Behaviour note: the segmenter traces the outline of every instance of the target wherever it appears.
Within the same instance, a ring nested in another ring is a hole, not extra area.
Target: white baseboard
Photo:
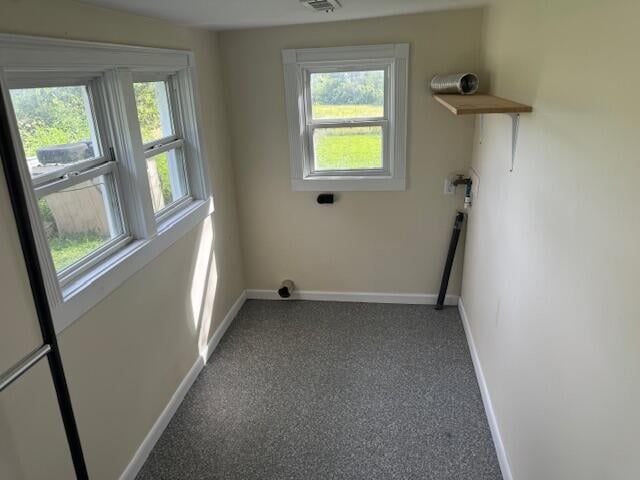
[[[171,398],[164,410],[156,421],[120,477],[120,480],[133,480],[141,469],[153,448],[167,426],[194,382],[204,366],[204,361],[200,355]]]
[[[182,381],[164,409],[141,444],[128,465],[120,477],[120,480],[134,480],[144,464],[153,448],[174,415],[189,390],[202,370],[205,364],[205,359],[208,359],[217,346],[220,340],[244,303],[246,299],[246,292],[243,291],[214,333],[207,345],[206,351],[200,354],[188,373]]]
[[[513,478],[506,451],[502,439],[487,383],[485,378],[471,330],[470,326],[462,298],[460,298],[458,304],[460,314],[472,359],[486,414],[502,475],[504,480],[513,480]]]
[[[288,300],[303,300],[326,301],[351,302],[380,303],[411,304],[418,304],[435,305],[437,301],[437,294],[412,294],[390,293],[345,292],[311,291],[294,291],[292,295]],[[250,289],[246,290],[246,299],[278,300],[282,300],[276,290],[269,290]],[[445,305],[455,306],[458,302],[459,297],[456,295],[446,295],[445,300]]]

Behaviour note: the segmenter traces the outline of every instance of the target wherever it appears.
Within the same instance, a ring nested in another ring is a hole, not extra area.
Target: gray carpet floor
[[[437,312],[430,306],[288,301],[247,301],[153,450],[137,479],[311,480],[320,479],[468,479],[502,479],[498,465],[459,314],[454,307]]]

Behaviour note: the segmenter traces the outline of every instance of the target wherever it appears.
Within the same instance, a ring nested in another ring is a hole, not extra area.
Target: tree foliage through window
[[[73,86],[69,87],[16,89],[11,91],[11,97],[19,128],[26,158],[35,157],[38,149],[43,147],[73,143],[90,140],[90,132],[83,90],[86,87]]]
[[[311,75],[312,104],[337,105],[351,104],[362,105],[383,105],[384,99],[384,71],[355,71],[351,72],[339,72],[317,73]]]

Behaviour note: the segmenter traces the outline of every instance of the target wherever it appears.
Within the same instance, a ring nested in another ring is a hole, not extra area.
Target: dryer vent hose
[[[293,291],[294,291],[295,287],[294,282],[291,280],[284,280],[281,284],[280,288],[278,289],[278,293],[281,298],[290,298]]]

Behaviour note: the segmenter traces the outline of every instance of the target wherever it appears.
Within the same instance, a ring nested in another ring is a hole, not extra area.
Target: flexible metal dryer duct
[[[476,74],[470,73],[455,73],[457,74],[437,75],[431,79],[430,86],[434,93],[447,93],[454,94],[471,95],[477,92],[479,85],[479,80]]]

